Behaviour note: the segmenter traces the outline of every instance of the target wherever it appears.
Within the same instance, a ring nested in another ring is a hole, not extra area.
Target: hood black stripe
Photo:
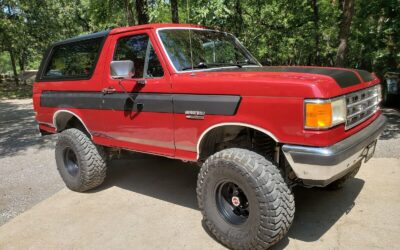
[[[355,71],[359,73],[363,81],[370,81],[374,79],[372,75],[369,72],[361,70],[335,69],[337,68],[310,67],[267,67],[247,67],[228,69],[217,69],[214,71],[233,71],[242,72],[240,71],[249,72],[286,72],[303,73],[316,74],[328,76],[334,79],[341,88],[345,88],[362,83]]]
[[[363,80],[364,82],[368,82],[374,80],[374,76],[370,73],[368,71],[362,70],[357,70],[357,71]]]

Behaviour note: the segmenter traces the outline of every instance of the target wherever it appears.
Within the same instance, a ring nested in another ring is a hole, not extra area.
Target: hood
[[[375,75],[363,70],[320,67],[271,67],[248,67],[236,68],[238,67],[212,69],[190,73],[180,74],[174,76],[177,83],[185,84],[185,86],[191,85],[190,89],[199,93],[236,94],[252,96],[265,96],[315,98],[329,98],[342,95],[351,92],[377,84],[379,81]]]
[[[327,76],[331,78],[342,88],[353,86],[365,82],[370,82],[376,78],[370,73],[364,70],[349,69],[341,68],[315,67],[293,67],[275,66],[272,67],[247,67],[228,69],[222,69],[210,70],[212,71],[223,72],[221,71],[240,72],[267,72],[296,73],[313,74]]]

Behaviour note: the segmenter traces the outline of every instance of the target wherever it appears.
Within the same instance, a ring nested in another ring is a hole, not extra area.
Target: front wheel
[[[238,249],[251,249],[268,248],[276,243],[286,235],[292,223],[295,210],[294,198],[290,189],[284,181],[277,167],[271,162],[260,155],[248,150],[232,148],[221,151],[208,158],[203,165],[199,174],[197,190],[198,203],[203,215],[205,223],[209,230],[218,240],[229,248]]]
[[[60,135],[56,144],[55,153],[56,161],[58,170],[63,180],[68,188],[74,191],[83,192],[98,186],[104,181],[106,174],[106,156],[102,148],[94,144],[86,134],[79,130],[74,128],[63,131]]]

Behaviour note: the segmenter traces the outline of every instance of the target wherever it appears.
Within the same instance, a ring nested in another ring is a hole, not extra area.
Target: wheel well
[[[71,128],[75,128],[80,130],[86,134],[90,137],[91,137],[91,135],[81,120],[81,119],[72,113],[68,112],[60,112],[55,115],[54,120],[54,124],[58,133],[59,132]]]
[[[211,129],[204,137],[201,141],[199,147],[199,161],[204,161],[211,155],[219,151],[227,148],[231,148],[235,147],[248,149],[270,158],[275,159],[277,143],[272,137],[263,132],[253,128],[237,125],[225,125],[227,126],[222,126]]]

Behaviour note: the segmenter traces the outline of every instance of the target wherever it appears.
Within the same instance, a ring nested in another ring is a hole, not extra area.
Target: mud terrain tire
[[[106,176],[106,156],[101,146],[96,146],[86,134],[79,130],[74,128],[66,130],[59,134],[55,149],[55,154],[57,167],[60,174],[67,187],[73,191],[82,192],[92,189],[102,184]]]
[[[233,148],[220,151],[208,158],[203,165],[198,176],[197,191],[198,204],[203,215],[203,223],[211,234],[219,241],[226,246],[233,249],[265,249],[271,247],[285,236],[293,221],[295,209],[294,197],[290,189],[284,181],[279,170],[273,163],[257,153],[243,149]],[[228,194],[236,192],[236,196],[230,202]],[[224,185],[229,185],[225,193]]]

